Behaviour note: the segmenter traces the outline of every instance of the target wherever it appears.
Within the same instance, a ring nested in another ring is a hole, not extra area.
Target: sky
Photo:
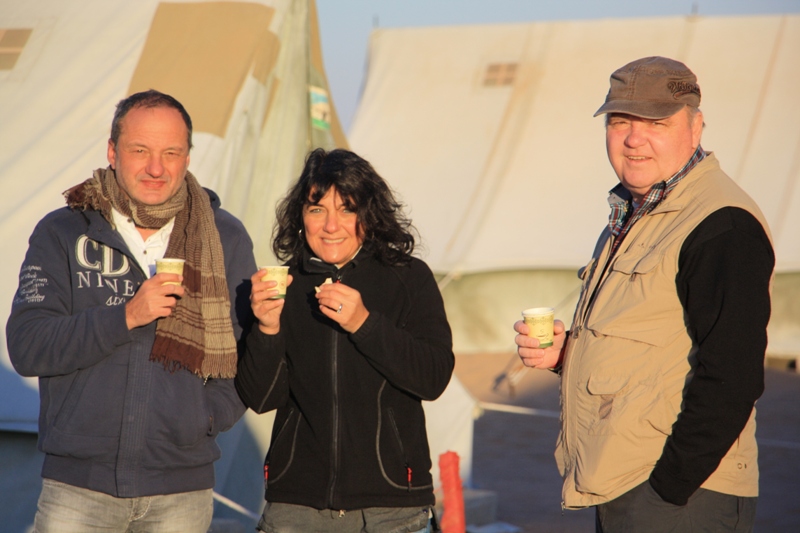
[[[689,15],[693,13],[703,16],[791,13],[800,12],[800,0],[316,0],[319,17],[324,60],[332,97],[344,129],[348,132],[357,107],[364,76],[370,31],[376,27],[409,27],[522,22],[581,19],[647,17]]]

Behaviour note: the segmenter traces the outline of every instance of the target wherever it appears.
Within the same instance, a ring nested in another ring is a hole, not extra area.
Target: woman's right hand
[[[277,281],[261,281],[266,274],[266,269],[261,269],[251,277],[251,282],[252,286],[250,298],[252,310],[259,324],[259,329],[265,334],[270,335],[274,335],[278,333],[280,329],[280,316],[286,300],[282,298],[270,299],[278,294],[277,285]],[[292,282],[293,278],[290,274],[287,279],[287,288]]]

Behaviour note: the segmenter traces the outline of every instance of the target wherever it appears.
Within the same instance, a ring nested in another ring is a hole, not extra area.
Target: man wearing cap
[[[562,429],[555,452],[563,481],[563,507],[573,509],[596,506],[597,532],[679,531],[751,531],[759,487],[754,405],[764,389],[763,369],[774,257],[766,220],[754,202],[721,169],[715,155],[700,148],[703,119],[696,76],[682,63],[662,57],[648,57],[629,63],[612,74],[608,97],[595,115],[606,114],[606,152],[620,182],[610,193],[611,217],[588,264],[580,271],[582,289],[570,332],[556,320],[554,346],[541,350],[523,322],[516,323],[518,353],[527,366],[553,369],[561,374]]]
[[[234,387],[239,340],[252,319],[249,309],[249,277],[256,268],[250,239],[242,223],[221,209],[218,196],[202,188],[188,169],[193,127],[185,108],[171,96],[152,90],[131,95],[117,104],[107,148],[108,167],[95,170],[92,177],[64,192],[67,205],[43,217],[31,235],[6,331],[10,360],[21,375],[39,377],[40,407],[38,447],[45,455],[42,469],[43,485],[33,526],[37,533],[76,533],[144,531],[166,533],[206,533],[213,516],[214,461],[221,456],[215,436],[231,427],[246,410]],[[163,257],[185,259],[183,274],[155,273],[155,261]]]

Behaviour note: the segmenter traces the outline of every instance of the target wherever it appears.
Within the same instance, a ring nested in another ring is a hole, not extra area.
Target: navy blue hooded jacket
[[[128,331],[124,307],[147,278],[129,252],[125,242],[97,210],[79,211],[64,207],[49,214],[39,222],[31,236],[7,328],[8,353],[15,368],[22,376],[38,376],[40,396],[39,449],[46,454],[42,477],[120,497],[136,497],[206,489],[214,487],[213,463],[220,455],[215,436],[231,427],[245,411],[231,379],[202,379],[186,370],[168,371],[163,364],[148,360],[155,336],[156,322]],[[231,317],[237,342],[252,320],[249,304],[249,277],[256,271],[252,243],[242,223],[220,208],[218,196],[209,191],[223,248],[231,305]]]

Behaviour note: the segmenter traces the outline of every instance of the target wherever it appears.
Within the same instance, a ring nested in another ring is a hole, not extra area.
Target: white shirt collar
[[[143,239],[132,220],[112,207],[112,218],[118,232],[128,246],[129,250],[148,278],[154,274],[156,259],[164,258],[173,226],[176,218],[171,218],[164,226],[146,240]]]

